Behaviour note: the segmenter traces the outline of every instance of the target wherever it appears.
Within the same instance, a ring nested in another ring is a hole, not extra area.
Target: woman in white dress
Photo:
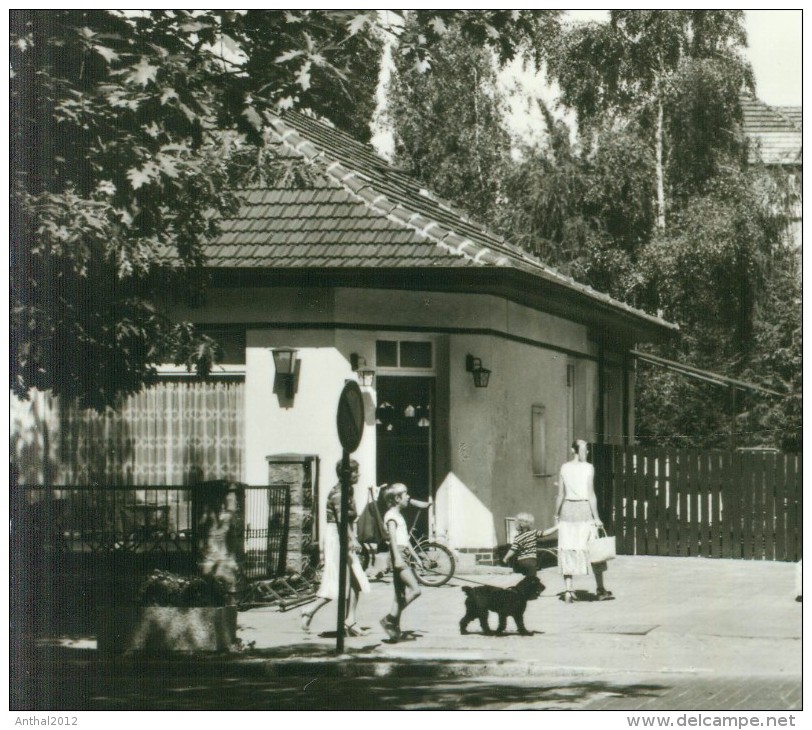
[[[310,609],[301,611],[301,626],[304,631],[309,631],[314,614],[327,604],[338,598],[339,582],[340,542],[338,527],[340,522],[341,485],[340,481],[329,492],[327,500],[327,516],[324,540],[323,570],[315,604]],[[353,459],[350,463],[350,487],[348,503],[348,542],[347,579],[348,585],[345,622],[345,635],[350,636],[362,636],[369,632],[356,624],[356,612],[360,593],[370,593],[370,587],[358,557],[360,546],[356,536],[356,528],[357,512],[354,497],[354,485],[358,482],[359,470],[358,462]],[[336,476],[341,477],[342,462],[340,459],[336,465]]]
[[[579,439],[572,443],[573,458],[562,465],[559,477],[559,488],[556,506],[556,521],[558,528],[558,558],[559,570],[564,577],[565,587],[563,598],[568,604],[578,599],[572,588],[572,576],[595,574],[598,600],[605,600],[612,597],[612,593],[605,588],[603,579],[606,563],[590,564],[586,545],[597,533],[598,528],[602,526],[598,513],[596,496],[594,490],[594,467],[587,460],[587,442]]]

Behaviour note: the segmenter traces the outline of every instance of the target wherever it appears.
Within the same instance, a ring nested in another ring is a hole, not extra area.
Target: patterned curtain
[[[29,403],[19,405],[19,432],[23,433],[12,453],[16,455],[18,472],[23,483],[43,483],[46,479],[55,485],[105,484],[110,485],[188,485],[201,481],[219,479],[241,480],[243,471],[243,417],[244,383],[169,381],[159,383],[127,399],[120,410],[100,414],[60,404],[43,394],[36,394]],[[25,418],[26,406],[31,417]]]

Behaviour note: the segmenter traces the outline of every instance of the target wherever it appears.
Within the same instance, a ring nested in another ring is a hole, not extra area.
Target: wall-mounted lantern
[[[356,353],[351,353],[350,359],[352,370],[357,373],[359,385],[366,387],[372,387],[374,384],[375,374],[375,370],[367,367],[366,359],[362,356]]]
[[[487,388],[491,371],[483,367],[482,364],[481,359],[468,354],[466,357],[466,371],[472,372],[475,387],[480,388]]]
[[[297,350],[292,348],[277,348],[272,351],[277,376],[285,389],[285,396],[289,399],[293,399],[296,372],[299,361],[297,357]]]

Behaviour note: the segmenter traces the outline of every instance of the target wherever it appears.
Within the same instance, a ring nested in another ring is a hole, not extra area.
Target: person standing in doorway
[[[598,528],[602,526],[598,511],[594,485],[594,466],[587,461],[588,448],[586,441],[580,439],[572,442],[572,459],[562,465],[559,476],[559,486],[555,512],[558,529],[558,558],[559,570],[565,580],[564,602],[571,603],[578,599],[572,588],[572,577],[594,573],[596,582],[598,600],[612,599],[612,593],[605,588],[604,581],[605,563],[590,564],[587,546],[588,541],[596,536]]]
[[[336,463],[336,471],[339,481],[329,492],[327,500],[326,527],[324,542],[324,566],[315,604],[310,609],[301,613],[301,626],[304,631],[309,631],[314,614],[333,600],[338,599],[339,585],[340,543],[339,536],[341,501],[341,482],[342,460]],[[370,593],[370,587],[358,557],[360,546],[356,536],[357,511],[353,489],[358,480],[359,474],[359,463],[353,459],[350,463],[350,491],[348,497],[348,543],[347,570],[348,586],[345,623],[345,635],[350,636],[361,636],[368,632],[356,624],[356,613],[360,592]]]

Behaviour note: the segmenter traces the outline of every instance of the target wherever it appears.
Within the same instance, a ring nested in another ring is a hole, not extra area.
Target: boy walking
[[[385,496],[388,509],[384,517],[384,522],[389,542],[393,571],[394,599],[389,613],[381,620],[381,624],[391,640],[396,641],[401,637],[400,618],[404,609],[422,594],[414,573],[409,566],[406,557],[409,541],[408,529],[401,510],[409,504],[408,488],[403,484],[398,483],[389,487]]]

